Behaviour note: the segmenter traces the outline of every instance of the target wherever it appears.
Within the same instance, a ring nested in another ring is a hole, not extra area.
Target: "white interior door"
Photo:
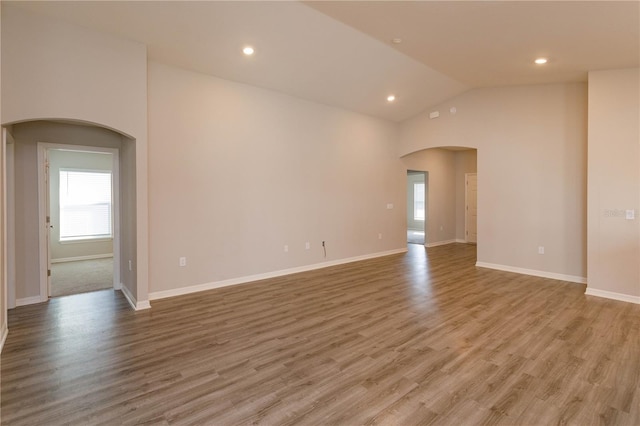
[[[49,149],[45,149],[44,167],[45,191],[44,191],[46,219],[45,220],[45,233],[46,238],[45,242],[46,248],[47,276],[46,280],[47,288],[47,298],[52,294],[51,287],[51,252],[50,248],[51,230],[52,225],[51,223],[50,200],[50,178],[49,155]]]
[[[466,174],[466,188],[465,192],[466,204],[466,234],[466,241],[469,243],[477,243],[477,174],[473,173]]]

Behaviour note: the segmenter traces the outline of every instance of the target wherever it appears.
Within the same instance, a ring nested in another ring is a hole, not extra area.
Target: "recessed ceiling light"
[[[548,61],[548,59],[546,58],[537,58],[534,62],[539,65],[546,64]]]
[[[390,41],[394,44],[398,44],[402,43],[402,39],[400,38],[394,38]]]
[[[395,97],[395,95],[390,95],[387,97],[387,101],[389,102],[393,102],[396,98]]]
[[[254,48],[250,46],[247,46],[242,49],[244,50],[242,50],[245,55],[250,56],[254,54]]]

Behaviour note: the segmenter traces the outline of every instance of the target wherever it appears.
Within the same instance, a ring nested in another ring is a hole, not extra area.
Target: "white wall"
[[[154,63],[149,63],[149,146],[151,292],[157,292],[388,251],[406,248],[405,168],[397,157],[398,128],[396,124],[294,98],[276,93]],[[187,257],[187,266],[181,268],[178,261],[181,256]],[[322,241],[327,243],[327,257],[323,258]],[[395,209],[387,210],[386,203],[394,203]],[[311,242],[311,250],[305,250],[305,242]]]
[[[7,284],[8,279],[7,270],[7,246],[6,219],[4,216],[6,195],[6,183],[4,166],[6,158],[4,142],[0,142],[0,170],[0,201],[0,255],[0,354],[1,352],[8,332],[7,321]],[[0,45],[2,44],[1,36],[2,28],[1,21],[2,15],[0,10]],[[1,101],[2,97],[2,92],[0,87],[0,117],[2,117]],[[1,60],[0,62],[0,82],[1,80]]]
[[[428,148],[443,146],[461,146],[477,148],[478,196],[478,261],[483,263],[532,270],[578,280],[586,275],[586,158],[587,128],[587,89],[584,83],[473,89],[401,124],[400,156]],[[434,110],[440,110],[440,118],[431,120],[428,114]],[[538,246],[545,246],[545,255],[537,255]],[[457,107],[456,115],[449,112],[451,107]]]
[[[640,70],[635,69],[589,72],[589,128],[588,147],[589,151],[588,234],[588,293],[640,303],[640,271],[638,267],[640,254]],[[635,210],[635,220],[625,219],[626,210]]]
[[[135,252],[135,256],[129,254],[129,258],[137,263],[134,268],[135,274],[123,274],[123,285],[143,308],[148,297],[147,158],[147,100],[146,49],[144,45],[93,31],[19,9],[2,2],[2,123],[6,124],[32,120],[61,119],[93,123],[115,130],[135,140],[134,151],[131,156],[135,159],[135,207],[129,210],[133,215],[124,217],[122,227],[134,233],[137,246],[132,248],[122,247],[122,253]]]
[[[113,239],[103,240],[76,241],[64,243],[60,243],[60,208],[59,204],[60,190],[60,169],[70,169],[94,171],[112,171],[113,155],[107,154],[51,149],[49,153],[50,191],[50,215],[52,228],[50,234],[50,254],[52,262],[73,258],[88,256],[113,255]]]

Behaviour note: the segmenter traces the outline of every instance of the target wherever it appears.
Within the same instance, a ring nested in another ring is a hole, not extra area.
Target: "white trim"
[[[95,236],[87,237],[75,237],[72,239],[61,239],[57,241],[61,245],[84,244],[89,244],[96,243],[113,241],[113,235],[105,237],[93,237]]]
[[[7,229],[5,236],[6,242],[6,251],[7,261],[6,268],[7,274],[5,287],[7,292],[7,304],[6,308],[10,309],[15,308],[16,304],[15,259],[16,246],[15,241],[15,204],[14,155],[14,144],[10,133],[3,128],[6,133],[7,139],[4,148],[6,149],[5,154],[5,175],[4,177],[6,196],[3,213],[5,217]]]
[[[635,296],[629,295],[613,292],[591,288],[587,287],[585,294],[586,295],[604,298],[637,304],[640,304],[640,296]]]
[[[45,170],[47,159],[48,146],[45,144],[38,142],[37,147],[37,166],[38,208],[38,220],[39,238],[38,242],[39,250],[39,281],[40,287],[38,301],[29,303],[39,303],[43,298],[48,297],[49,293],[48,284],[49,280],[47,271],[49,267],[49,249],[48,247],[49,241],[47,236],[49,231],[46,221],[47,210],[46,197],[47,192]],[[16,299],[16,306],[21,306],[20,300]]]
[[[2,330],[0,337],[0,353],[1,353],[8,335],[8,328],[6,323],[5,323]]]
[[[2,128],[2,140],[0,148],[2,161],[0,164],[1,180],[2,178],[1,186],[2,198],[0,203],[1,207],[0,215],[1,219],[1,243],[2,259],[0,260],[2,272],[0,276],[0,296],[4,302],[0,304],[1,308],[0,316],[1,315],[3,327],[2,332],[2,337],[0,340],[0,354],[6,337],[5,330],[7,330],[8,316],[8,271],[9,265],[8,261],[7,214],[7,186],[7,163],[6,159],[7,145],[7,134],[8,132],[6,128]]]
[[[60,263],[76,261],[89,260],[101,259],[106,258],[110,258],[114,257],[113,253],[108,253],[106,254],[102,254],[82,256],[63,258],[57,259],[53,259],[52,258],[51,263]]]
[[[475,266],[485,268],[528,275],[546,278],[577,283],[586,284],[587,280],[585,277],[576,276],[556,273],[544,271],[528,269],[504,265],[482,262],[478,261]]]
[[[16,307],[46,302],[48,299],[43,300],[39,294],[38,296],[34,296],[20,299],[16,299],[16,304],[15,302]]]
[[[120,291],[124,294],[125,298],[132,308],[137,311],[151,308],[149,301],[144,301],[138,302],[136,299],[131,293],[129,289],[120,282]]]
[[[468,180],[470,175],[476,176],[476,192],[477,190],[477,173],[465,173],[465,234],[465,238],[464,242],[468,244],[468,212],[469,214],[468,207]],[[476,195],[476,210],[477,208],[477,193]],[[477,244],[477,237],[476,241],[470,243]],[[477,223],[476,225],[476,232],[477,230]]]
[[[429,248],[434,247],[451,244],[454,243],[466,243],[466,240],[462,239],[449,239],[451,240],[446,240],[442,241],[429,243],[425,244],[425,247]]]
[[[274,278],[291,274],[310,271],[343,264],[355,262],[407,252],[408,248],[402,248],[393,250],[348,258],[324,262],[298,267],[247,276],[196,285],[168,290],[153,292],[149,292],[149,300],[154,300],[183,295],[224,287],[242,284],[265,279]]]

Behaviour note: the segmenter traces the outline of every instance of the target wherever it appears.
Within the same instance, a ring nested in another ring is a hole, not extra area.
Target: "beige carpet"
[[[425,233],[421,231],[408,230],[407,233],[407,242],[413,244],[425,244]]]
[[[94,291],[113,288],[113,258],[106,258],[104,259],[86,260],[80,261],[56,263],[52,264],[51,289],[51,296],[53,297]]]

